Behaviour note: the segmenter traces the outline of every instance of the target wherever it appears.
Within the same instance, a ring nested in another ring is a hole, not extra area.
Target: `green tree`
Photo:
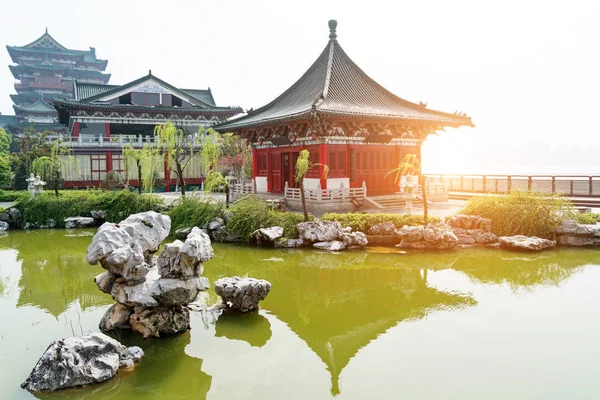
[[[138,186],[138,193],[141,194],[143,190],[147,192],[152,192],[155,180],[155,168],[160,160],[158,149],[155,147],[151,147],[147,144],[144,144],[142,148],[137,149],[128,144],[126,144],[123,148],[122,152],[125,163],[128,167],[132,162],[136,166]],[[129,179],[129,170],[127,167],[127,179]]]
[[[424,221],[426,225],[428,221],[428,208],[426,188],[426,179],[424,175],[422,175],[420,161],[415,154],[407,154],[397,167],[387,173],[386,177],[392,173],[396,173],[394,183],[399,183],[402,176],[411,175],[417,175],[419,184],[421,188],[422,198],[424,206]]]
[[[165,157],[165,161],[168,167],[175,172],[181,192],[182,196],[185,196],[185,186],[184,173],[185,169],[189,163],[198,152],[197,142],[190,135],[186,135],[182,129],[177,128],[172,122],[168,121],[163,125],[156,125],[154,132],[155,136],[158,140],[158,148]]]
[[[70,156],[71,151],[61,140],[55,140],[51,146],[49,155],[37,158],[33,161],[32,168],[35,174],[38,174],[46,183],[48,188],[54,190],[56,196],[59,196],[59,189],[62,188],[63,183],[62,172],[63,167],[68,165],[72,159],[71,154]]]
[[[302,150],[300,153],[296,163],[295,174],[295,180],[298,184],[300,189],[301,199],[303,210],[304,220],[309,222],[309,217],[306,204],[304,189],[304,179],[308,172],[311,168],[319,166],[323,166],[323,172],[322,177],[324,180],[327,176],[329,169],[328,165],[317,163],[312,163],[310,160],[310,155],[308,150]]]
[[[2,128],[0,128],[0,187],[4,187],[10,185],[12,178],[11,166],[10,161],[9,152],[11,141],[12,143],[11,136]]]
[[[49,142],[48,138],[51,132],[47,131],[36,131],[33,122],[29,127],[25,128],[19,138],[15,141],[17,146],[17,152],[12,154],[10,163],[14,178],[13,187],[18,190],[22,190],[27,188],[27,179],[30,173],[33,172],[33,161],[41,157],[50,155],[52,145]]]

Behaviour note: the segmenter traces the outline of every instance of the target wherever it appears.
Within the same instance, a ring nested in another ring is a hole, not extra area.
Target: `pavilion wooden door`
[[[360,187],[364,181],[367,185],[367,195],[372,196],[397,193],[397,186],[394,182],[394,174],[387,174],[396,167],[394,149],[392,146],[368,146],[360,147],[356,146],[354,150],[354,178],[352,184],[355,187]]]
[[[276,154],[271,154],[271,158],[270,162],[271,166],[271,172],[270,176],[271,184],[271,192],[276,193],[283,193],[283,183],[282,168],[281,162],[282,154],[278,153]]]

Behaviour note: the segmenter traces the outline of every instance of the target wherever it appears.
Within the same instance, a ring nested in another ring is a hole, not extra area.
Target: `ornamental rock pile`
[[[458,239],[452,230],[450,226],[440,223],[435,224],[428,224],[426,227],[422,226],[405,226],[397,230],[399,236],[401,241],[396,247],[404,249],[415,249],[444,250],[454,248],[458,243]]]
[[[303,245],[312,244],[312,247],[323,250],[337,251],[349,248],[362,247],[367,245],[368,241],[366,235],[361,232],[353,232],[350,227],[343,228],[339,222],[329,221],[315,221],[303,222],[296,225],[299,233],[299,240]]]
[[[578,247],[596,247],[600,246],[600,225],[588,224],[579,224],[572,220],[568,220],[556,229],[557,238],[559,245]]]
[[[479,244],[491,244],[497,242],[497,237],[491,231],[492,227],[492,223],[491,219],[479,217],[481,216],[463,215],[459,214],[448,219],[447,223],[452,229],[459,241],[458,245],[469,246]]]
[[[196,227],[191,230],[184,242],[177,240],[167,245],[159,257],[154,255],[162,242],[169,234],[171,222],[168,216],[151,211],[132,215],[118,224],[105,223],[100,227],[87,251],[88,262],[93,265],[99,263],[107,271],[94,278],[99,290],[111,295],[117,303],[107,310],[100,323],[100,330],[109,331],[116,328],[127,328],[139,332],[145,337],[156,337],[173,334],[189,329],[190,322],[189,311],[185,306],[195,300],[200,291],[206,290],[209,286],[207,278],[201,277],[203,270],[203,263],[213,257],[214,253],[208,235]]]
[[[141,348],[135,346],[127,348],[115,340],[98,332],[80,337],[72,337],[56,340],[48,347],[36,364],[29,376],[21,386],[31,391],[52,391],[65,388],[82,386],[105,381],[113,377],[120,367],[131,368],[139,361],[144,354]]]
[[[229,277],[222,278],[214,282],[214,289],[216,294],[220,296],[225,306],[240,312],[246,312],[259,309],[258,303],[266,298],[271,288],[271,284],[266,280],[251,278]]]

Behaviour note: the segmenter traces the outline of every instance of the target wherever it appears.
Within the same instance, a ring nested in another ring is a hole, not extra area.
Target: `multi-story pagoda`
[[[365,182],[369,193],[374,195],[395,193],[398,188],[394,181],[394,174],[388,174],[406,154],[416,154],[420,158],[421,143],[426,136],[447,127],[473,126],[470,118],[463,114],[452,114],[428,109],[424,103],[416,104],[397,97],[365,74],[346,54],[338,43],[336,31],[337,22],[333,20],[329,22],[330,31],[329,42],[319,57],[298,81],[273,101],[243,117],[229,121],[216,127],[220,132],[235,132],[250,140],[253,144],[254,177],[257,192],[282,193],[286,183],[291,187],[295,187],[294,168],[299,153],[303,148],[309,150],[312,161],[329,167],[328,178],[322,176],[322,167],[311,170],[303,182],[306,189],[326,188],[359,188]]]
[[[47,31],[33,42],[23,46],[6,46],[14,65],[9,66],[14,78],[18,80],[14,86],[17,93],[10,95],[14,103],[15,117],[12,124],[21,129],[35,122],[37,130],[48,130],[59,132],[64,130],[64,126],[58,124],[58,115],[52,104],[52,98],[74,99],[75,81],[102,85],[108,83],[111,74],[103,73],[107,65],[107,60],[98,59],[94,47],[87,50],[74,50],[68,49],[56,41]]]
[[[200,127],[208,127],[223,121],[243,111],[238,107],[216,107],[211,89],[180,89],[160,79],[149,72],[149,74],[123,85],[110,85],[75,82],[75,99],[54,99],[53,104],[58,112],[59,122],[67,127],[66,141],[72,145],[75,161],[63,171],[66,187],[99,186],[109,172],[125,173],[129,167],[123,162],[122,150],[125,145],[139,148],[145,145],[153,146],[157,143],[154,134],[155,126],[169,121],[182,129],[194,139]],[[201,183],[204,173],[200,160],[196,157],[184,172],[187,184],[197,185]],[[168,191],[171,183],[169,168],[157,165],[157,175],[164,180]]]

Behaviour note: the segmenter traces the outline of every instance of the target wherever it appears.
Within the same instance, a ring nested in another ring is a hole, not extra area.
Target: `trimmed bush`
[[[158,207],[164,206],[163,200],[157,197],[149,195],[140,195],[126,191],[111,192],[96,190],[66,191],[60,191],[60,196],[56,197],[54,193],[46,192],[34,198],[22,197],[16,207],[20,210],[22,217],[22,223],[34,223],[38,225],[46,225],[49,219],[54,219],[57,228],[64,227],[64,218],[79,216],[90,217],[90,212],[96,210],[105,210],[107,214],[107,221],[117,222],[132,214],[141,212],[154,210]]]
[[[577,223],[584,224],[595,224],[599,222],[600,222],[600,214],[593,213],[589,212],[591,213],[576,213],[574,218]]]
[[[181,197],[174,203],[168,213],[171,219],[171,234],[174,234],[177,229],[192,227],[196,226],[201,227],[206,224],[212,219],[216,217],[223,217],[224,208],[223,204],[215,204],[203,199],[192,197]]]
[[[480,196],[472,198],[461,212],[462,214],[475,215],[492,219],[492,231],[499,236],[521,235],[536,236],[549,239],[554,237],[555,230],[566,219],[573,219],[575,215],[570,201],[558,195],[530,192],[514,191],[507,195],[501,196]]]
[[[271,210],[269,206],[265,201],[249,196],[239,201],[232,207],[230,217],[228,218],[227,227],[230,231],[237,233],[246,242],[250,241],[252,232],[258,229],[274,226],[281,226],[284,230],[283,237],[292,238],[298,238],[297,224],[303,221],[303,217],[301,214],[292,212],[283,212],[275,210]]]
[[[0,202],[10,202],[17,201],[22,198],[30,195],[27,191],[8,191],[0,190]]]
[[[350,226],[353,231],[360,231],[367,234],[368,229],[373,226],[383,222],[389,222],[400,228],[405,225],[412,226],[422,225],[425,223],[423,215],[410,215],[400,214],[378,213],[367,214],[351,213],[346,213],[342,214],[336,213],[327,213],[320,219],[340,222],[343,227]],[[429,223],[441,222],[439,218],[429,216]]]

